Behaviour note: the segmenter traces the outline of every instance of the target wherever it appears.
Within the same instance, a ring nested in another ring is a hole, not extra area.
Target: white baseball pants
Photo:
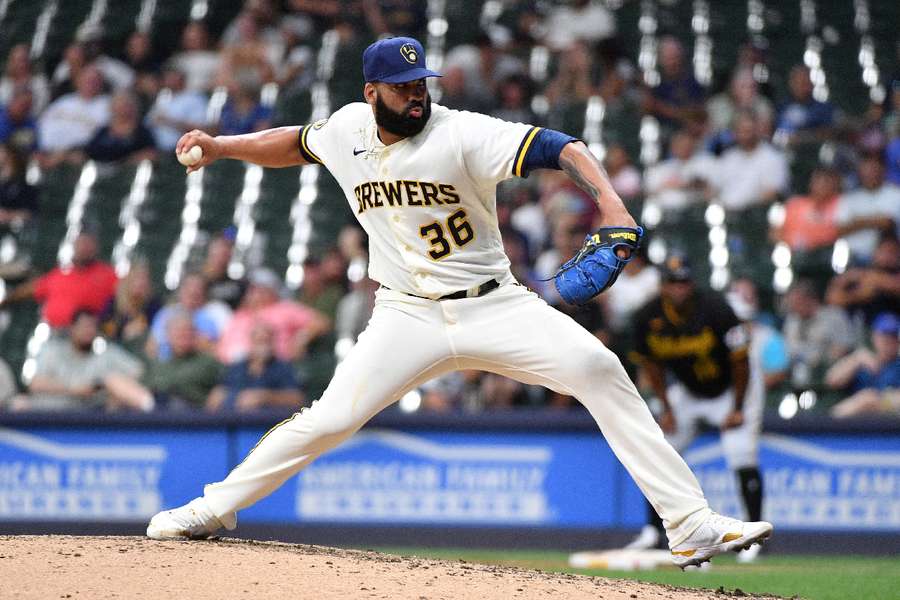
[[[667,435],[667,439],[678,452],[685,450],[697,436],[699,424],[703,423],[720,428],[728,414],[734,409],[734,391],[731,387],[717,397],[709,399],[696,397],[682,383],[675,383],[668,388],[667,393],[677,428],[672,434]],[[735,471],[744,468],[758,466],[759,437],[761,432],[763,414],[764,392],[761,380],[754,381],[753,377],[758,375],[751,370],[751,378],[745,396],[743,410],[744,422],[740,427],[728,429],[721,432],[720,441],[729,468]]]
[[[616,356],[590,333],[521,285],[507,284],[479,298],[437,301],[417,298],[383,288],[378,291],[372,319],[352,350],[338,367],[322,398],[268,432],[251,452],[223,481],[205,487],[205,497],[216,516],[225,518],[265,497],[321,454],[351,436],[373,416],[427,380],[453,370],[474,369],[497,373],[530,384],[538,384],[576,398],[588,408],[608,443],[663,520],[672,547],[685,539],[711,512],[693,473],[666,439]]]

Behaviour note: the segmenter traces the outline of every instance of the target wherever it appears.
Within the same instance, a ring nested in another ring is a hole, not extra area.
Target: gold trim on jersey
[[[312,163],[323,164],[322,160],[313,152],[309,148],[307,140],[308,132],[311,127],[315,128],[314,126],[306,125],[301,128],[299,136],[299,148],[301,156],[307,161]]]
[[[524,164],[524,160],[527,153],[534,138],[541,128],[542,127],[532,127],[525,136],[514,158],[513,165],[513,175],[522,177],[522,168]]]

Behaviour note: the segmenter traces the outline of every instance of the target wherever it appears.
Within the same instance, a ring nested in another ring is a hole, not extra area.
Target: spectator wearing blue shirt
[[[274,330],[264,322],[256,322],[251,331],[251,342],[247,358],[231,366],[225,374],[220,384],[211,391],[206,406],[207,411],[234,411],[243,412],[272,407],[291,407],[296,408],[303,403],[304,397],[291,364],[277,359],[274,355]]]
[[[6,107],[0,110],[0,143],[10,145],[19,152],[27,154],[35,149],[37,140],[36,123],[32,116],[33,94],[27,87],[18,87],[14,91]]]
[[[900,348],[900,317],[893,313],[881,313],[873,323],[871,337],[873,350],[862,348],[835,363],[826,373],[826,382],[829,387],[837,389],[849,388],[852,394],[832,408],[831,413],[834,417],[841,418],[900,409],[900,358],[897,353]]]
[[[88,158],[101,162],[118,162],[123,161],[135,164],[143,160],[153,160],[156,156],[156,149],[153,136],[149,129],[141,122],[137,98],[130,91],[118,91],[111,100],[111,116],[109,124],[100,128],[86,145],[84,151]]]
[[[253,76],[246,74],[242,77],[238,77],[237,82],[232,88],[229,99],[222,108],[217,132],[221,135],[235,135],[251,133],[269,128],[273,112],[271,108],[263,105],[259,98],[259,87]]]
[[[801,143],[821,141],[829,134],[835,118],[834,107],[829,103],[816,100],[813,96],[814,87],[811,78],[809,69],[803,65],[796,65],[791,70],[789,77],[789,90],[791,99],[781,107],[777,120],[776,137],[783,138],[790,143]]]
[[[705,90],[686,66],[684,58],[684,50],[680,42],[672,36],[666,36],[660,41],[659,52],[659,59],[661,79],[645,100],[645,111],[659,118],[662,123],[671,128],[684,126],[696,112],[702,111],[706,96]]]
[[[180,137],[188,131],[205,126],[208,100],[204,94],[187,88],[187,79],[185,73],[174,66],[169,66],[164,69],[162,83],[165,93],[160,93],[147,118],[147,123],[152,129],[157,146],[161,151],[173,152]]]
[[[177,292],[176,301],[164,307],[157,312],[151,324],[150,334],[144,351],[149,358],[164,362],[172,358],[172,350],[166,333],[169,319],[182,311],[191,315],[197,338],[197,346],[200,351],[214,354],[214,348],[221,332],[221,325],[213,312],[207,305],[207,282],[200,274],[187,274],[183,278]]]

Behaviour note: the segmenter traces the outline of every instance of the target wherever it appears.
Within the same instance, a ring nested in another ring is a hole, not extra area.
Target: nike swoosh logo
[[[358,150],[354,148],[353,151],[353,155],[355,156],[365,152],[366,151],[365,148],[360,150]]]

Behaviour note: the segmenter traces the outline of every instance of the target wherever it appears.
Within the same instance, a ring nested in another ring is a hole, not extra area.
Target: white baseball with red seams
[[[663,435],[617,357],[593,335],[516,282],[509,269],[497,223],[495,189],[500,181],[522,173],[524,157],[539,128],[433,105],[431,117],[422,132],[385,147],[379,138],[371,106],[360,103],[345,106],[327,119],[301,129],[298,140],[304,160],[323,164],[338,181],[355,215],[369,236],[370,276],[382,284],[369,325],[338,368],[321,399],[271,430],[225,480],[205,486],[204,501],[222,523],[233,523],[235,513],[266,496],[324,452],[348,438],[377,413],[429,379],[454,370],[474,369],[498,373],[528,384],[538,384],[574,397],[587,407],[611,447],[665,522],[671,547],[683,543],[712,513],[694,475]],[[150,522],[154,537],[163,537],[165,517]],[[479,296],[478,286],[493,280],[500,286]],[[443,295],[468,290],[468,297],[439,300]]]

